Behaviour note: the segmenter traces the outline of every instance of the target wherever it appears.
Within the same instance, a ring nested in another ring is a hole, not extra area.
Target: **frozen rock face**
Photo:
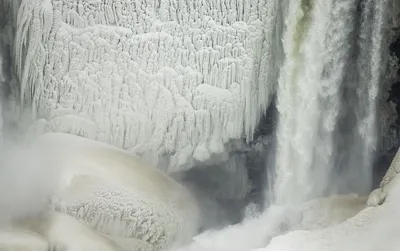
[[[251,139],[260,116],[270,102],[270,96],[274,91],[276,61],[273,51],[279,42],[272,39],[278,17],[274,15],[279,4],[274,1],[259,0],[221,1],[176,1],[120,0],[113,1],[83,0],[64,1],[60,0],[25,0],[13,2],[8,1],[14,10],[19,7],[16,24],[14,65],[19,87],[12,95],[15,104],[32,117],[28,121],[29,133],[36,134],[50,131],[71,133],[114,145],[138,154],[155,153],[152,159],[157,165],[157,156],[169,155],[169,170],[180,170],[190,167],[194,161],[205,161],[215,154],[223,153],[229,140],[245,137]],[[258,74],[260,69],[271,70],[272,74]]]

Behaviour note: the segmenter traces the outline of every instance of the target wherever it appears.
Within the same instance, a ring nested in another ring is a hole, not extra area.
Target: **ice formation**
[[[68,214],[93,230],[92,237],[101,234],[108,236],[114,241],[127,246],[135,242],[148,245],[153,250],[160,250],[187,242],[197,234],[202,225],[200,221],[201,213],[196,200],[188,190],[163,173],[118,148],[76,136],[56,133],[43,135],[19,155],[19,159],[24,155],[23,162],[14,161],[2,169],[0,205],[2,209],[1,219],[6,217],[9,219],[0,221],[0,230],[4,226],[31,218],[35,219],[44,212],[53,211]],[[68,229],[63,229],[62,223],[53,223],[59,226],[49,230],[49,234],[56,236],[51,238],[43,234],[48,240],[56,237],[61,238],[63,234],[53,232],[63,231],[69,235]],[[60,216],[48,221],[53,222],[61,217],[61,222],[66,216]],[[19,190],[15,193],[8,193],[14,187]],[[15,175],[10,171],[16,168]],[[26,177],[20,173],[27,172]],[[73,241],[67,245],[75,245]],[[76,226],[76,222],[71,225]]]
[[[389,234],[380,238],[372,238],[374,234],[382,236],[376,229],[385,233],[398,232],[399,224],[393,224],[388,215],[398,215],[396,202],[400,190],[394,178],[398,170],[397,165],[398,155],[394,160],[392,165],[382,183],[382,188],[375,191],[368,197],[350,196],[336,196],[305,202],[312,198],[335,192],[355,192],[366,195],[370,188],[372,158],[376,150],[378,133],[376,122],[376,116],[381,84],[385,79],[388,61],[387,51],[390,25],[389,14],[395,1],[350,1],[285,1],[287,10],[283,43],[285,56],[278,83],[277,96],[279,116],[279,122],[277,134],[276,177],[273,202],[282,204],[277,210],[284,213],[276,215],[276,206],[269,208],[258,218],[248,220],[241,224],[215,232],[209,232],[196,238],[192,244],[181,250],[200,251],[221,251],[225,250],[244,251],[253,250],[284,251],[314,250],[318,251],[355,250],[379,250],[395,238]],[[387,191],[391,191],[391,201],[380,207],[366,207],[379,204],[387,197]],[[277,237],[289,229],[298,231]],[[395,245],[387,245],[388,250],[394,250]]]
[[[13,227],[0,230],[0,249],[3,251],[45,251],[49,250],[60,251],[128,251],[133,249],[139,251],[151,251],[155,249],[149,243],[131,238],[115,238],[105,235],[100,234],[72,217],[62,213],[52,212],[44,217],[21,221]]]
[[[267,246],[266,250],[341,250],[347,248],[349,238],[362,238],[362,231],[372,231],[381,215],[397,213],[392,207],[390,191],[395,190],[398,155],[380,187],[368,197],[331,197],[303,203],[312,198],[334,192],[348,192],[367,193],[370,183],[372,157],[377,146],[376,109],[387,64],[388,10],[394,6],[395,0],[336,1],[308,0],[161,0],[5,0],[16,34],[7,42],[13,45],[13,73],[19,85],[11,85],[9,100],[14,107],[19,120],[28,118],[21,131],[33,136],[47,132],[66,132],[112,145],[116,148],[71,136],[57,136],[57,141],[43,137],[50,147],[44,148],[61,172],[56,195],[52,197],[55,209],[76,219],[61,214],[55,218],[77,229],[90,232],[87,244],[94,247],[110,245],[107,237],[103,245],[103,234],[128,247],[137,241],[158,249],[169,247],[177,241],[181,244],[189,240],[201,226],[202,209],[187,190],[168,177],[125,153],[121,149],[146,157],[155,165],[166,160],[169,172],[185,171],[198,162],[210,161],[217,156],[226,154],[231,141],[244,138],[250,141],[261,116],[271,102],[271,97],[276,94],[279,113],[275,175],[276,179],[271,201],[280,204],[240,225],[198,236],[188,250],[246,251]],[[227,171],[239,185],[215,192],[220,197],[234,197],[245,192],[247,173],[236,166]],[[290,227],[313,230],[309,232],[299,231],[280,237]],[[58,238],[65,229],[61,227],[50,231]],[[69,248],[89,248],[76,246],[67,239],[62,239]],[[243,238],[242,234],[257,228],[257,233]],[[31,235],[33,241],[42,246],[42,239]],[[376,207],[364,209],[365,203]],[[15,212],[23,214],[25,207]],[[54,148],[61,141],[64,145]],[[384,206],[377,207],[385,200]]]
[[[168,155],[170,171],[191,167],[193,161],[205,161],[213,155],[224,152],[226,144],[232,140],[244,137],[250,140],[261,115],[270,103],[270,97],[274,92],[276,63],[274,49],[279,42],[274,39],[278,1],[255,0],[223,1],[161,1],[149,0],[131,1],[125,0],[109,1],[89,0],[85,1],[37,0],[8,1],[11,9],[18,10],[15,41],[15,74],[21,86],[12,94],[16,103],[24,112],[33,113],[28,129],[36,134],[51,131],[72,133],[114,145],[138,154],[151,154],[156,163],[159,156]],[[264,74],[269,69],[272,74]]]

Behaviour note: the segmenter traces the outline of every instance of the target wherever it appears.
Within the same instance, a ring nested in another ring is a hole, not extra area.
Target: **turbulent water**
[[[285,57],[279,80],[278,97],[279,124],[277,134],[276,179],[274,190],[275,202],[281,204],[300,202],[328,193],[347,192],[367,193],[370,188],[372,156],[376,146],[377,137],[376,126],[376,109],[379,92],[379,83],[384,72],[388,30],[387,13],[390,1],[360,1],[354,0],[334,1],[294,0],[289,2],[283,42]]]
[[[296,206],[315,197],[351,192],[365,194],[370,191],[372,174],[371,167],[378,140],[377,107],[381,93],[381,84],[385,75],[387,62],[390,24],[390,11],[396,0],[292,0],[236,1],[198,1],[205,12],[210,11],[221,23],[210,22],[206,24],[222,33],[205,34],[204,38],[213,50],[213,43],[217,43],[216,49],[227,47],[223,53],[230,54],[231,58],[219,57],[219,52],[209,57],[208,52],[203,54],[213,63],[220,62],[222,67],[214,67],[210,88],[195,86],[202,81],[189,66],[193,62],[193,67],[199,64],[199,72],[207,74],[209,61],[196,63],[195,53],[190,53],[191,59],[186,66],[188,86],[186,91],[187,95],[178,102],[186,110],[179,111],[178,106],[168,106],[161,102],[156,106],[159,97],[169,97],[156,91],[157,95],[149,95],[151,107],[146,115],[151,115],[145,123],[135,115],[126,124],[137,137],[137,141],[125,142],[136,138],[126,133],[126,128],[117,124],[106,129],[103,136],[112,138],[110,131],[121,132],[118,138],[122,145],[135,145],[148,139],[148,135],[143,133],[139,136],[137,128],[157,134],[154,141],[159,149],[176,153],[177,157],[174,163],[187,164],[189,156],[194,155],[191,146],[195,146],[200,142],[190,142],[196,134],[199,138],[213,133],[211,148],[215,150],[200,148],[197,160],[202,161],[210,157],[212,153],[225,153],[224,144],[233,138],[240,137],[244,130],[250,140],[259,117],[258,113],[266,108],[270,102],[270,97],[276,89],[276,102],[278,113],[278,124],[276,135],[273,167],[268,173],[268,186],[265,190],[267,200],[266,211],[259,215],[251,215],[241,224],[212,232],[207,232],[195,238],[194,242],[182,250],[211,251],[247,251],[266,247],[271,238],[291,228],[289,223],[296,220]],[[26,61],[35,66],[30,70],[35,71],[40,79],[48,51],[40,43],[48,43],[46,36],[52,32],[51,25],[36,12],[53,17],[52,8],[62,8],[56,4],[51,6],[51,0],[45,2],[43,9],[35,9],[35,15],[26,18],[19,14],[24,21],[17,24],[23,32],[20,38],[38,51],[29,50]],[[156,36],[148,48],[143,45],[144,51],[137,50],[138,58],[147,64],[147,54],[158,55],[153,51],[158,49],[162,58],[169,59],[164,62],[154,57],[147,66],[161,71],[161,66],[173,66],[174,57],[168,58],[172,47],[172,41],[177,42],[176,46],[179,60],[189,55],[189,50],[181,49],[180,38],[187,34],[180,30],[177,22],[166,22],[165,27],[160,25],[157,29],[172,33],[170,47],[165,47],[165,56],[157,46],[161,44]],[[66,20],[60,19],[56,24],[63,23],[57,46],[61,46],[65,41],[65,54],[76,54],[78,62],[82,63],[84,59],[77,57],[81,54],[67,46],[78,44],[63,37],[80,36],[80,28],[87,24],[82,21],[75,28],[73,20],[67,25],[70,16],[66,15]],[[126,19],[121,19],[128,28],[118,30],[123,36],[122,40],[113,36],[115,46],[122,41],[137,37],[147,43],[147,36],[139,36],[151,31],[154,19],[144,20],[149,17],[143,12],[140,16],[146,29],[134,28],[135,36],[129,33],[135,24]],[[166,123],[160,123],[159,130],[150,130],[153,123],[153,110],[158,112],[154,116],[164,116],[164,110],[178,110],[179,119],[175,126],[167,124],[177,118],[164,117]],[[247,69],[224,69],[230,59],[237,65],[253,66],[253,49],[262,55],[260,68],[253,72]],[[232,191],[231,198],[239,194],[244,197],[248,184],[239,179],[228,191]],[[155,79],[159,77],[161,82],[167,82],[171,72],[167,71],[161,76],[145,75],[145,71],[139,71],[139,81],[131,83],[147,85],[141,78]],[[81,130],[76,120],[89,130],[96,131],[96,126],[105,124],[100,122],[96,123],[86,119],[72,120],[71,126]],[[211,114],[199,113],[197,119],[191,116],[197,111],[187,100],[191,100],[195,87],[197,91],[198,110],[202,112],[207,111]],[[193,28],[192,32],[199,40],[196,46],[191,45],[192,40],[184,38],[194,52],[196,47],[203,48],[203,42],[199,38],[203,30]],[[105,108],[100,105],[94,110],[92,102],[87,102],[89,108],[87,112],[100,117]],[[97,91],[97,75],[108,75],[93,66],[93,90]],[[60,78],[76,71],[64,62],[62,73],[56,72]],[[137,103],[143,93],[138,91],[133,97],[126,96],[126,104]],[[226,23],[230,24],[240,19],[242,15],[246,17],[233,29],[218,29]],[[33,96],[38,95],[38,100],[45,96],[34,90],[37,86],[35,81],[31,81],[32,90],[26,88]],[[227,21],[224,16],[219,14],[227,10],[228,2],[230,8],[237,8]],[[127,64],[136,68],[136,58],[125,52]],[[26,1],[21,11],[31,12],[36,3]],[[70,126],[62,119],[60,123],[55,120],[54,130]],[[243,85],[233,85],[232,90],[224,89],[233,78]],[[191,127],[186,125],[187,121],[199,127],[192,131],[188,130],[185,135],[179,133]],[[27,69],[24,75],[20,69],[15,72],[27,79],[34,78]],[[244,39],[232,44],[225,41],[225,37],[232,39],[236,36]],[[87,42],[87,53],[95,45],[88,42],[85,35],[81,37],[82,42]],[[103,76],[105,85],[111,90],[116,85],[111,85],[108,76]],[[17,43],[17,52],[25,51],[25,43]],[[113,34],[114,30],[104,30],[105,41]],[[219,122],[222,113],[220,108],[226,106],[227,116]],[[43,106],[50,111],[50,98],[44,99]],[[203,29],[209,29],[196,19],[191,25],[198,25]],[[228,77],[222,82],[218,74],[224,71]],[[101,24],[106,19],[99,18],[88,21]],[[163,6],[175,16],[178,12],[173,5],[170,10]],[[79,101],[66,99],[65,103],[77,105]],[[66,112],[61,102],[53,105],[61,108],[61,113]],[[254,38],[248,35],[259,28],[264,30],[256,33]],[[53,95],[63,99],[62,92],[54,91]],[[85,89],[89,84],[77,78]],[[59,82],[55,77],[52,81],[57,84],[54,89],[59,88]],[[110,124],[119,122],[110,115]],[[246,81],[258,88],[247,88]],[[113,102],[117,103],[121,97],[116,94]],[[207,127],[198,126],[203,118]],[[178,98],[181,90],[174,89],[174,93]],[[131,126],[133,121],[141,123],[138,127]],[[161,147],[165,142],[162,137],[167,137],[167,147]],[[134,109],[139,114],[143,109],[139,106]],[[120,107],[116,105],[111,111],[120,111]],[[166,20],[169,13],[160,11]],[[243,184],[243,189],[237,189],[239,181]],[[27,27],[32,23],[36,24],[30,31]],[[43,72],[50,75],[51,66]],[[122,79],[117,76],[116,81],[122,85]],[[187,6],[191,11],[195,11],[194,5]],[[211,34],[215,36],[212,40],[205,38]],[[134,85],[124,81],[126,88]],[[114,64],[115,71],[123,66]],[[7,1],[18,6],[19,1]],[[186,9],[179,4],[185,1],[179,1],[178,8]],[[253,75],[258,75],[257,81],[253,81]],[[72,90],[64,86],[67,94]],[[84,90],[77,90],[78,97]],[[124,88],[120,95],[128,93]],[[168,2],[160,0],[162,6]],[[152,7],[158,10],[158,3]],[[231,92],[236,95],[222,95]],[[176,100],[168,99],[174,105]],[[57,55],[55,48],[51,54]],[[127,75],[127,79],[137,80]],[[183,17],[191,16],[184,12]],[[130,68],[126,67],[125,71],[130,72]],[[214,12],[212,8],[221,8]],[[80,20],[77,13],[74,18]],[[180,112],[189,114],[180,116]],[[171,127],[172,133],[166,133]],[[62,9],[68,10],[67,4]],[[106,25],[115,26],[114,22]],[[239,46],[232,51],[232,46]],[[42,30],[40,24],[47,28]],[[47,85],[51,82],[41,81]],[[253,11],[258,8],[264,11]],[[17,61],[24,59],[22,55]],[[225,90],[220,93],[215,90]],[[239,171],[233,171],[238,176]],[[232,130],[227,127],[228,122]],[[21,81],[25,84],[30,81]],[[125,31],[131,35],[126,36]],[[17,68],[22,68],[20,63]],[[44,88],[43,93],[48,93]],[[0,78],[0,82],[6,81]],[[245,178],[247,173],[243,171]],[[209,121],[212,117],[213,123]],[[72,113],[76,112],[71,108]]]
[[[283,17],[284,22],[280,23],[280,18],[276,18],[276,30],[282,32],[282,41],[283,55],[275,57],[284,59],[280,67],[277,92],[278,124],[276,135],[276,145],[275,168],[268,173],[270,181],[267,193],[268,206],[273,204],[284,205],[269,207],[259,218],[246,221],[242,224],[213,233],[208,233],[197,238],[187,250],[238,250],[242,251],[265,247],[271,238],[277,235],[282,229],[281,223],[287,221],[287,215],[295,216],[291,210],[294,206],[316,197],[339,193],[353,193],[365,194],[370,191],[372,174],[371,165],[377,142],[377,105],[380,95],[380,86],[386,70],[389,29],[389,8],[394,4],[390,0],[374,1],[345,0],[341,1],[292,0],[281,3],[277,16]],[[275,53],[281,52],[278,47]]]

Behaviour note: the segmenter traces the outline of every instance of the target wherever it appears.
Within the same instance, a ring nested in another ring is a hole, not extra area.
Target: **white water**
[[[282,30],[284,55],[280,55],[278,51],[273,51],[274,55],[267,53],[270,59],[275,60],[268,68],[271,72],[260,72],[268,77],[259,78],[273,80],[279,65],[281,67],[278,82],[279,127],[277,132],[276,181],[273,190],[275,197],[273,201],[279,204],[301,203],[313,197],[336,191],[345,192],[349,191],[364,192],[369,189],[370,168],[370,159],[376,144],[375,108],[379,82],[385,62],[385,45],[381,42],[385,37],[384,31],[387,14],[387,5],[390,0],[364,0],[363,13],[357,12],[357,0],[330,1],[314,0],[288,0],[279,7],[277,2],[269,13],[274,13],[274,17],[268,25],[276,24],[275,31],[265,32],[267,43],[276,46]],[[265,247],[271,238],[281,233],[282,223],[296,221],[296,214],[288,207],[271,207],[258,218],[251,218],[240,225],[214,232],[206,233],[196,238],[191,250],[222,250],[245,251]],[[255,112],[250,105],[246,105],[246,111],[248,116]],[[278,26],[281,16],[286,18],[284,27]],[[246,91],[249,103],[254,103],[249,92]],[[270,92],[264,90],[262,97],[266,99]],[[347,177],[340,183],[335,182],[344,175]],[[284,62],[280,65],[280,59],[284,56]],[[332,184],[331,176],[336,178]],[[339,166],[342,172],[336,172]]]
[[[329,194],[355,192],[363,195],[369,192],[371,185],[371,171],[372,158],[377,142],[376,111],[379,89],[386,61],[386,46],[389,1],[362,1],[348,0],[338,1],[292,0],[287,2],[287,12],[283,37],[284,61],[280,71],[277,95],[279,118],[275,172],[271,174],[275,179],[267,192],[269,203],[284,205],[298,205],[313,198]],[[192,245],[183,250],[208,251],[224,250],[245,251],[266,247],[272,238],[282,233],[282,223],[296,223],[298,210],[291,210],[291,206],[271,206],[258,219],[251,218],[239,225],[227,228],[220,231],[206,233],[196,238]],[[299,247],[292,246],[293,251]]]
[[[361,14],[357,9],[358,0],[331,1],[295,0],[290,2],[288,18],[286,22],[286,31],[283,39],[286,59],[283,65],[279,81],[278,97],[279,125],[277,133],[276,180],[274,188],[275,203],[302,203],[312,198],[335,192],[349,192],[366,193],[370,190],[372,156],[376,146],[376,105],[380,82],[385,64],[385,46],[383,41],[387,37],[384,32],[389,1],[364,1]]]
[[[276,173],[277,177],[275,189],[276,203],[302,202],[319,193],[323,192],[329,173],[333,167],[334,147],[332,138],[340,108],[339,89],[343,78],[343,74],[349,48],[347,38],[351,29],[356,1],[350,0],[341,2],[303,1],[290,1],[289,14],[287,21],[287,28],[284,38],[284,45],[286,58],[279,81],[278,99],[279,125],[277,134],[278,150],[277,148]],[[318,183],[312,180],[318,176]]]

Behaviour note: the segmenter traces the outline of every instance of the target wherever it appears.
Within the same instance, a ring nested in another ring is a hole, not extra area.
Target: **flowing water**
[[[269,207],[259,218],[247,220],[242,224],[211,233],[202,234],[187,250],[233,250],[242,251],[265,247],[271,238],[282,232],[282,225],[294,211],[285,211],[313,198],[338,193],[351,193],[366,194],[370,191],[372,174],[371,166],[377,143],[377,104],[380,93],[380,84],[384,76],[388,53],[389,19],[389,9],[394,2],[390,0],[338,0],[290,0],[274,3],[277,7],[275,27],[277,34],[282,34],[282,51],[278,47],[275,58],[283,58],[279,72],[277,93],[278,125],[276,133],[276,145],[275,168],[268,172],[270,183],[266,192],[268,205],[281,205]]]
[[[377,140],[376,111],[380,80],[384,72],[388,30],[387,14],[389,1],[362,1],[350,0],[336,1],[294,0],[289,2],[289,9],[285,25],[286,29],[283,39],[285,59],[279,80],[278,97],[279,124],[277,132],[276,180],[273,193],[275,202],[279,204],[303,202],[312,198],[335,192],[344,193],[348,192],[367,193],[371,185],[371,165]]]

